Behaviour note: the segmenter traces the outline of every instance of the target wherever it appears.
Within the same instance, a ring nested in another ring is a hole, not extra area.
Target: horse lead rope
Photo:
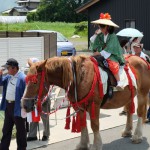
[[[45,114],[50,115],[58,111],[62,106],[62,105],[67,98],[67,96],[69,92],[71,84],[71,81],[68,87],[66,92],[65,93],[65,97],[61,102],[60,104],[54,111],[50,112],[44,112],[42,109],[42,113]],[[45,98],[44,97],[44,99],[45,99]]]

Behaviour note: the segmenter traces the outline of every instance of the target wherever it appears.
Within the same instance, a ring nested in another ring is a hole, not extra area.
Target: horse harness
[[[101,104],[101,107],[105,104],[108,98],[110,98],[110,100],[113,96],[113,86],[116,86],[117,84],[116,80],[113,75],[111,71],[110,72],[108,64],[106,60],[107,59],[103,59],[105,58],[99,55],[96,56],[93,56],[94,58],[97,62],[99,67],[100,67],[105,71],[107,72],[108,76],[108,81],[107,81],[108,83],[107,92],[104,96]],[[76,62],[72,60],[69,58],[71,65],[73,75],[74,85],[75,98],[75,102],[73,103],[76,103],[78,110],[80,110],[84,111],[84,109],[78,105],[78,100],[77,87],[77,83],[76,72],[77,74],[76,69]]]

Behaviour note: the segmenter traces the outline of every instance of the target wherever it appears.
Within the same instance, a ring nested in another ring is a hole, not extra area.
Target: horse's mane
[[[63,72],[63,85],[64,87],[68,87],[68,85],[70,81],[73,82],[73,77],[71,63],[70,64],[69,58],[65,57],[52,57],[54,58],[50,58],[48,59],[45,67],[49,70],[53,72],[54,71],[58,68],[62,68]],[[82,62],[88,57],[84,56],[72,56],[71,58],[70,56],[71,62],[75,62],[76,75],[77,77],[78,81],[77,84],[80,81],[82,73],[81,72],[81,68]]]
[[[76,70],[77,84],[79,84],[81,82],[82,78],[83,74],[84,75],[83,71],[85,71],[81,69],[83,65],[83,63],[85,60],[86,59],[89,57],[82,55],[78,56],[73,57],[73,59],[76,64]]]

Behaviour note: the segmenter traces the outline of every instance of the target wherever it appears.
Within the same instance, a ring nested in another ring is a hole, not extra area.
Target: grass
[[[0,31],[5,31],[18,32],[22,32],[28,30],[53,30],[57,31],[61,33],[70,41],[74,44],[77,50],[86,50],[87,48],[87,31],[78,33],[78,34],[81,38],[76,39],[78,38],[73,39],[71,38],[74,34],[75,30],[75,27],[74,29],[76,23],[72,23],[58,22],[30,22],[32,23],[26,22],[27,23],[23,23],[7,24],[0,24]],[[76,44],[78,42],[81,44]],[[84,43],[86,44],[82,44],[82,42]]]
[[[10,24],[0,24],[0,31],[12,31],[19,32],[29,30],[54,30],[60,32],[68,38],[72,36],[73,34],[74,36],[75,29],[75,27],[74,29],[76,23],[72,23],[58,22],[31,22],[32,23],[27,22],[26,23],[22,23]],[[81,32],[83,33],[79,33],[80,36],[87,36],[87,33]]]

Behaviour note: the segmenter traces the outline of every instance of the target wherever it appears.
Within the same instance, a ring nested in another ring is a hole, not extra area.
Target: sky
[[[0,0],[0,12],[7,10],[17,5],[15,2],[17,0]]]

